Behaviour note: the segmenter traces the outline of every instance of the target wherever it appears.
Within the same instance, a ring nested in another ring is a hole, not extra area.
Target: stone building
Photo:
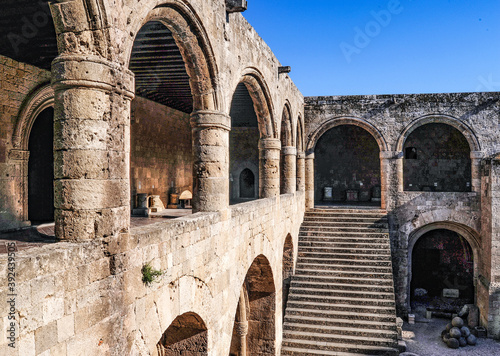
[[[0,355],[172,355],[183,351],[198,355],[277,355],[282,351],[284,302],[298,254],[299,231],[306,210],[327,203],[376,205],[388,214],[397,312],[404,317],[410,311],[415,288],[438,294],[444,289],[458,290],[480,309],[480,321],[491,337],[500,338],[497,200],[499,179],[498,93],[447,94],[304,98],[287,74],[287,70],[242,16],[247,1],[197,0],[20,0],[2,5],[0,59],[0,232],[24,231],[32,225],[54,221],[55,243],[18,243],[15,255],[15,306],[0,302]],[[130,217],[135,208],[148,208],[147,195],[158,204],[179,207],[178,195],[192,201],[192,214],[174,219]],[[9,258],[5,252],[1,256],[0,299],[9,299]],[[156,283],[143,283],[145,265],[163,273]],[[10,316],[14,317],[15,337],[9,340]],[[425,277],[431,266],[437,271],[431,284]],[[440,259],[454,270],[444,270]],[[453,275],[460,275],[461,280],[448,280]]]

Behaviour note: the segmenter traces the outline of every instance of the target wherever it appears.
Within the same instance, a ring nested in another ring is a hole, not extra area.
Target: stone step
[[[317,225],[310,226],[302,226],[300,232],[302,234],[307,234],[312,232],[331,233],[357,233],[361,235],[368,233],[388,233],[387,228],[382,228],[360,227],[324,227]]]
[[[319,239],[330,239],[334,238],[341,239],[347,239],[351,238],[358,239],[367,239],[388,240],[388,233],[382,232],[338,232],[322,231],[308,230],[306,231],[300,230],[299,235],[299,241],[302,239],[314,238]]]
[[[319,221],[306,219],[302,224],[303,227],[317,226],[326,227],[343,227],[341,226],[350,227],[381,227],[388,228],[388,222],[375,221],[371,222],[370,221],[366,222],[352,221],[348,222],[338,221],[334,219],[327,219]]]
[[[299,291],[295,291],[288,296],[288,302],[292,301],[297,303],[304,302],[333,303],[340,303],[352,305],[367,306],[395,307],[394,296],[389,293],[379,294],[372,293],[369,295],[361,293],[357,293],[338,291],[335,295],[334,291],[328,291],[328,295],[319,295],[311,293],[305,293],[310,290],[303,290]]]
[[[353,314],[351,311],[339,310],[325,310],[310,308],[295,307],[293,306],[287,305],[285,317],[298,317],[321,318],[342,319],[351,322],[355,322],[359,321],[379,323],[391,323],[395,326],[396,318],[395,313],[388,313],[386,314],[376,313],[371,310],[367,311],[361,311]]]
[[[357,214],[368,215],[372,214],[387,215],[387,211],[383,209],[368,209],[346,208],[313,208],[307,210],[305,214],[327,213],[340,214]]]
[[[364,282],[350,283],[351,282],[348,278],[343,281],[339,280],[337,282],[326,285],[320,282],[306,281],[297,281],[292,278],[291,285],[292,288],[298,288],[298,290],[309,289],[317,289],[336,290],[355,291],[378,292],[393,293],[394,291],[392,283],[378,284],[372,284],[368,282]],[[293,289],[289,292],[293,294]]]
[[[298,244],[299,250],[308,251],[318,251],[316,250],[328,251],[331,249],[357,249],[359,248],[375,250],[384,250],[388,251],[390,247],[387,242],[379,243],[362,243],[342,242],[332,241],[330,242],[302,242]]]
[[[317,324],[293,323],[295,322],[285,321],[283,329],[289,331],[296,331],[314,333],[327,333],[333,335],[360,336],[367,336],[385,338],[392,338],[397,337],[397,332],[392,329],[383,329],[373,328],[370,326],[375,326],[376,324],[359,325],[355,328],[332,325]]]
[[[365,273],[370,274],[376,275],[380,275],[379,279],[380,278],[385,278],[386,275],[389,275],[392,279],[392,270],[390,267],[378,266],[364,266],[342,265],[330,264],[326,266],[322,264],[320,265],[306,265],[302,264],[296,266],[296,275],[300,275],[304,274],[321,276],[322,275],[335,275],[343,273],[348,276],[364,275]]]
[[[351,258],[346,258],[346,256],[342,256],[342,258],[337,258],[334,260],[330,260],[322,258],[306,257],[302,256],[299,260],[297,266],[312,265],[320,265],[326,267],[330,265],[336,265],[340,264],[345,265],[370,266],[392,266],[391,260],[387,258],[381,259],[360,259],[354,260]]]
[[[375,279],[376,280],[385,280],[392,281],[393,277],[392,273],[384,272],[360,272],[356,270],[354,271],[336,270],[338,271],[328,271],[321,273],[312,273],[306,272],[302,270],[296,270],[296,274],[292,278],[297,281],[305,280],[319,282],[323,280],[327,281],[327,283],[330,283],[338,278],[347,278],[350,280],[356,280],[360,279],[369,280]]]
[[[394,315],[394,306],[384,306],[362,305],[354,305],[346,303],[337,303],[333,304],[328,302],[312,301],[302,301],[288,300],[287,303],[287,307],[295,308],[305,310],[316,310],[337,312],[342,311],[354,313],[368,313],[381,314]]]
[[[366,336],[345,335],[329,334],[311,331],[306,331],[284,330],[283,334],[287,344],[283,344],[290,347],[293,342],[294,344],[298,340],[305,340],[317,342],[316,346],[332,343],[342,343],[346,345],[350,344],[358,346],[358,344],[365,346],[388,347],[396,347],[397,345],[392,337],[383,337],[364,335]],[[349,350],[341,350],[345,352]]]
[[[357,260],[390,260],[391,254],[387,251],[377,251],[367,250],[363,251],[354,249],[344,250],[346,252],[340,252],[342,251],[326,253],[327,252],[301,252],[300,250],[297,257],[333,260],[334,259],[352,259],[354,263]]]
[[[394,331],[395,327],[395,324],[391,322],[376,321],[364,320],[352,320],[348,319],[336,318],[334,316],[326,317],[324,315],[320,316],[287,315],[285,318],[285,323],[296,324],[316,325],[335,326],[346,328],[368,328],[374,330],[385,330]]]
[[[346,283],[360,285],[392,285],[393,281],[391,275],[390,278],[376,278],[361,274],[354,277],[344,275],[330,276],[299,275],[295,274],[291,280],[297,284],[301,283],[314,282],[314,283],[332,285],[336,283]]]
[[[342,214],[334,215],[310,214],[306,214],[304,217],[304,221],[320,221],[353,222],[374,222],[378,221],[383,222],[388,222],[388,218],[386,216],[372,215],[360,215]]]
[[[324,222],[320,223],[314,222],[305,222],[300,226],[303,230],[313,228],[322,231],[328,230],[333,232],[334,231],[343,231],[347,232],[352,231],[368,231],[372,230],[376,232],[387,232],[388,228],[387,224],[367,223],[342,223],[330,222],[328,223]]]
[[[377,356],[375,355],[394,356],[399,355],[399,351],[395,348],[366,346],[364,345],[358,345],[354,346],[349,344],[341,343],[323,343],[312,346],[308,341],[298,340],[294,340],[294,342],[284,340],[281,355],[304,356],[318,355],[331,356],[349,356],[370,355]]]

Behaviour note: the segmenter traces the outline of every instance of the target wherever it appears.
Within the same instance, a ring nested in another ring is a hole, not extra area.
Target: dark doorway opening
[[[30,154],[28,164],[28,218],[32,224],[37,224],[54,221],[54,200],[53,183],[54,179],[53,128],[53,122],[54,112],[53,108],[47,108],[40,113],[36,119],[31,130],[28,147]]]
[[[255,177],[251,170],[247,168],[240,173],[239,184],[240,182],[240,197],[243,198],[254,198],[255,196]]]

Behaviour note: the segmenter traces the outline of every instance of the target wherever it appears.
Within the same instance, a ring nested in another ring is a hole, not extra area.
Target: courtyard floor
[[[454,349],[448,348],[441,338],[441,332],[451,320],[433,318],[427,323],[418,322],[412,325],[405,322],[403,326],[403,338],[406,343],[407,348],[407,352],[400,355],[403,356],[493,356],[500,356],[500,342],[492,339],[482,339],[478,338],[477,346],[468,346],[458,349]]]

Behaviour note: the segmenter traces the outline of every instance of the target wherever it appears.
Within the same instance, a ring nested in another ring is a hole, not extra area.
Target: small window
[[[407,147],[405,150],[405,159],[417,159],[417,149],[414,147]]]

